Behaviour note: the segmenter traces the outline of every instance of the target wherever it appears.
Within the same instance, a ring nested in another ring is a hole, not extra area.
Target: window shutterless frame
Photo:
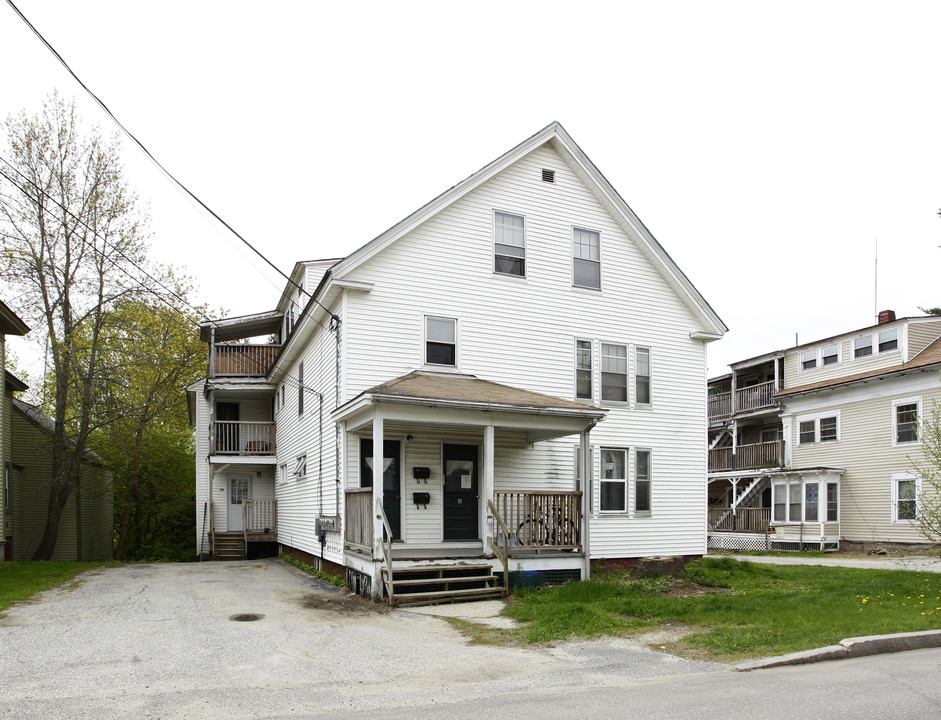
[[[525,232],[525,220],[523,216],[498,211],[494,211],[494,272],[498,274],[525,277],[525,257],[526,253]]]
[[[423,360],[425,364],[442,366],[457,367],[458,322],[454,317],[430,316],[424,316],[424,337]]]
[[[593,350],[593,344],[591,340],[580,339],[576,339],[575,344],[575,372],[576,398],[593,400],[593,364],[592,360]]]
[[[595,289],[600,289],[601,282],[600,232],[574,227],[573,232],[573,286]]]

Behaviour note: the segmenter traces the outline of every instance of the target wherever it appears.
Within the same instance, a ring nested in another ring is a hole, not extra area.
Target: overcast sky
[[[307,2],[15,0],[17,6],[125,125],[188,187],[286,272],[299,260],[344,256],[554,120],[562,123],[731,329],[725,339],[710,346],[710,376],[723,373],[730,362],[872,324],[878,308],[918,316],[918,306],[941,306],[941,217],[941,97],[941,2],[506,2]],[[152,257],[184,267],[199,283],[197,299],[235,315],[273,309],[284,281],[184,197],[126,140],[123,155],[129,181],[150,207]],[[116,129],[6,3],[0,5],[0,117],[26,109],[33,114],[54,89],[77,100],[83,118],[109,133]]]

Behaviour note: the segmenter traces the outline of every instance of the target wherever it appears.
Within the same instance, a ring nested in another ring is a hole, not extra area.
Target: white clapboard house
[[[593,561],[628,565],[645,555],[700,556],[706,550],[706,345],[727,331],[720,319],[605,178],[560,125],[554,122],[344,259],[298,263],[275,310],[205,324],[202,337],[209,343],[209,377],[189,389],[197,437],[197,545],[202,556],[242,557],[254,542],[276,542],[283,550],[332,571],[342,568],[351,589],[399,604],[500,593],[508,570],[512,582],[551,582],[588,577]]]

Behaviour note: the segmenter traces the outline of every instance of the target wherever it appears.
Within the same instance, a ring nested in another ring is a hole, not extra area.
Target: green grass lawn
[[[518,594],[504,613],[524,624],[520,629],[507,632],[505,639],[536,643],[576,638],[627,634],[669,623],[691,625],[694,632],[671,646],[672,651],[685,656],[724,661],[783,654],[837,643],[843,638],[941,628],[941,574],[808,566],[763,565],[722,558],[697,561],[688,565],[685,580],[672,590],[667,578],[630,581],[622,574],[599,575],[593,580]]]
[[[108,563],[96,562],[54,562],[38,561],[36,562],[0,562],[0,612],[19,602],[27,600],[37,593],[57,586],[72,579],[83,572],[108,565]]]

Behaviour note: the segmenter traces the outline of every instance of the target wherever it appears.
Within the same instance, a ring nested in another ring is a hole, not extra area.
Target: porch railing
[[[781,439],[777,441],[742,445],[737,446],[735,454],[732,447],[713,448],[708,451],[708,471],[715,472],[730,470],[736,470],[778,467],[783,466],[784,450],[784,443]]]
[[[775,380],[735,390],[735,403],[734,412],[743,412],[773,407],[777,405],[774,396],[776,389],[776,385]]]
[[[246,499],[243,503],[243,525],[247,534],[277,534],[277,500],[265,499]]]
[[[495,542],[500,545],[506,540],[512,554],[519,551],[544,552],[549,551],[583,551],[582,526],[582,493],[578,491],[554,492],[516,491],[512,492],[498,492],[494,494],[494,507],[504,521],[510,536],[503,539],[501,530],[495,529]]]
[[[210,369],[210,374],[216,376],[265,376],[276,358],[281,346],[277,345],[230,344],[214,344]]]
[[[269,456],[276,454],[275,437],[275,423],[271,421],[229,421],[217,420],[212,422],[211,428],[213,452],[218,455]]]
[[[771,508],[739,508],[734,511],[730,508],[710,508],[708,521],[710,531],[731,532],[764,533],[770,524],[771,520]]]
[[[371,488],[347,490],[345,494],[345,546],[365,552],[371,552],[373,544],[373,521],[371,509],[373,493]]]
[[[710,422],[726,419],[732,415],[732,392],[718,394],[709,396],[708,401],[708,418]]]

